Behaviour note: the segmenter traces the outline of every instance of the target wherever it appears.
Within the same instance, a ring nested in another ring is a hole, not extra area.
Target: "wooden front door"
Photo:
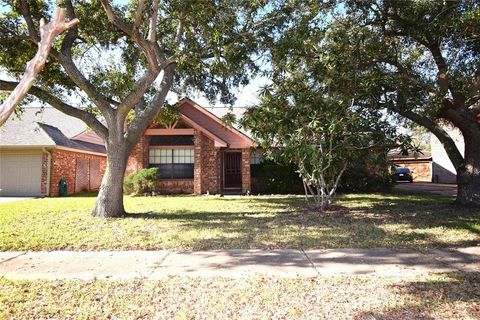
[[[241,189],[242,185],[241,165],[242,157],[241,152],[225,152],[224,155],[224,188],[229,189]]]

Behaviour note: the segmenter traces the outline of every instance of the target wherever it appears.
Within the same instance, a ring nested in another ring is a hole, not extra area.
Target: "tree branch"
[[[133,107],[139,103],[145,93],[155,80],[161,71],[163,66],[161,66],[162,62],[158,54],[157,44],[155,40],[156,36],[152,36],[153,41],[148,41],[142,37],[135,25],[140,25],[141,15],[143,8],[143,4],[139,3],[136,12],[134,26],[131,26],[121,18],[114,13],[113,9],[108,0],[100,0],[106,12],[108,18],[111,23],[127,35],[142,49],[143,53],[147,60],[148,64],[148,69],[144,75],[135,83],[135,88],[124,100],[119,106],[118,110],[120,117],[124,117]],[[152,15],[150,22],[150,28],[153,21],[156,25],[156,17],[158,14],[158,10],[159,2],[155,0],[153,4]]]
[[[167,68],[164,69],[164,74],[160,88],[148,106],[139,114],[135,117],[127,131],[126,136],[127,146],[128,150],[131,150],[136,142],[145,131],[149,124],[149,120],[153,118],[161,109],[165,101],[167,95],[171,87],[173,82],[175,66],[174,64],[170,64]]]
[[[8,118],[27,93],[32,86],[45,64],[53,43],[55,37],[67,29],[77,24],[80,20],[74,19],[70,21],[65,21],[65,10],[60,8],[56,12],[53,20],[46,25],[45,26],[43,21],[40,22],[40,40],[38,43],[38,50],[35,56],[27,64],[25,72],[17,86],[11,93],[7,99],[0,107],[0,125],[2,125]]]
[[[78,37],[78,30],[77,26],[73,26],[75,27],[70,28],[66,34],[62,42],[61,47],[61,52],[67,56],[71,56],[71,50],[74,42]],[[72,4],[71,0],[65,0],[65,2],[64,2],[68,18],[71,20],[76,19],[74,8]]]
[[[71,56],[60,53],[53,48],[51,48],[49,55],[59,63],[64,68],[66,73],[75,84],[87,94],[87,95],[100,110],[102,113],[109,112],[109,108],[112,103],[112,100],[100,93],[87,79],[79,70],[73,61]],[[38,35],[33,25],[33,21],[26,1],[22,0],[20,9],[23,16],[28,25],[32,26],[28,28],[30,41],[38,44]]]
[[[464,160],[463,156],[458,149],[454,141],[447,132],[433,121],[428,118],[422,116],[412,111],[406,110],[402,110],[401,108],[393,107],[392,110],[403,116],[408,119],[426,128],[436,136],[442,144],[449,157],[455,168],[459,168],[463,164]]]
[[[159,0],[153,0],[152,9],[149,24],[148,41],[155,43],[156,41],[156,31],[158,15],[159,5]]]
[[[30,36],[34,41],[36,43],[40,41],[40,37],[39,37],[34,25],[34,24],[30,11],[29,6],[26,0],[20,0],[20,4],[19,6],[21,13],[25,20],[27,25],[27,29]]]
[[[33,85],[29,92],[29,94],[33,95],[42,101],[47,103],[56,109],[66,114],[77,118],[83,121],[91,128],[101,137],[106,140],[108,136],[108,130],[93,114],[89,113],[84,110],[76,108],[62,101],[53,95],[44,90],[34,86]],[[19,84],[17,82],[13,82],[0,80],[0,90],[11,91]]]
[[[145,3],[145,0],[139,0],[136,10],[135,15],[134,25],[133,28],[137,30],[139,29],[141,22],[142,15]]]

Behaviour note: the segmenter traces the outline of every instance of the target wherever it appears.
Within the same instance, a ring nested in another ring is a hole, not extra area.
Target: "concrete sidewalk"
[[[170,276],[193,276],[208,277],[212,276],[241,277],[257,274],[286,277],[305,276],[310,277],[330,275],[359,275],[372,274],[382,276],[410,276],[422,273],[452,272],[457,271],[480,272],[480,247],[469,248],[433,250],[387,249],[340,249],[301,251],[297,250],[273,250],[269,251],[253,250],[224,250],[182,253],[163,251],[110,251],[88,252],[57,251],[47,252],[0,252],[0,277],[15,279],[110,279],[130,279],[135,278],[158,279]]]

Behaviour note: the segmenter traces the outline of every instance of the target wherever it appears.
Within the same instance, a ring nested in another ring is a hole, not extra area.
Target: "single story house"
[[[192,193],[196,194],[213,193],[245,193],[251,190],[252,183],[251,168],[259,164],[260,160],[257,152],[252,152],[254,143],[248,136],[236,129],[225,125],[218,117],[206,110],[190,99],[184,99],[178,102],[180,121],[167,127],[152,125],[145,132],[129,158],[126,175],[148,167],[158,167],[160,178],[157,187],[158,193]],[[59,192],[59,179],[66,179],[69,193],[98,189],[106,167],[106,152],[102,140],[79,120],[66,116],[51,108],[45,108],[44,112],[51,113],[43,116],[44,124],[36,118],[33,108],[25,112],[21,119],[10,119],[0,130],[0,196],[57,196]],[[77,128],[76,132],[72,132],[72,128]]]
[[[392,150],[388,153],[388,157],[396,167],[406,167],[411,170],[413,177],[414,182],[432,182],[432,157],[430,152],[424,151],[421,153],[415,154],[412,152],[410,152],[406,155],[402,154],[400,150],[394,149],[396,150]]]
[[[161,193],[192,193],[196,194],[211,193],[245,193],[251,190],[251,161],[255,165],[258,159],[251,156],[254,143],[248,136],[236,129],[226,125],[217,117],[190,99],[183,99],[177,104],[181,119],[176,123],[168,127],[162,126],[152,126],[148,128],[130,156],[127,167],[127,174],[144,168],[157,167],[160,175],[160,180],[157,186],[157,191]]]
[[[0,196],[35,196],[58,195],[59,189],[59,180],[64,178],[67,182],[70,193],[86,190],[95,190],[99,187],[106,163],[106,152],[102,142],[92,143],[84,140],[86,126],[79,120],[65,115],[53,108],[26,108],[21,118],[11,117],[0,129]],[[45,121],[56,123],[60,127],[44,124]]]

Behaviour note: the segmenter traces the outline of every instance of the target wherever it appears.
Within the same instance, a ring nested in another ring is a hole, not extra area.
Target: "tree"
[[[4,124],[25,96],[33,84],[40,71],[42,70],[44,66],[55,37],[79,22],[78,19],[66,22],[65,19],[65,9],[58,9],[55,14],[54,19],[46,25],[42,20],[40,23],[40,40],[38,44],[38,50],[34,57],[27,64],[25,72],[16,88],[11,93],[7,99],[0,105],[0,127]]]
[[[217,2],[206,0],[177,1],[139,0],[120,6],[113,5],[107,0],[78,1],[64,0],[62,4],[71,22],[78,17],[80,23],[66,32],[50,51],[44,71],[40,75],[36,86],[32,87],[29,93],[44,102],[71,116],[81,119],[104,140],[107,152],[107,167],[92,215],[104,217],[116,217],[124,214],[122,184],[128,157],[150,122],[164,105],[167,95],[172,90],[182,93],[194,89],[202,91],[211,99],[219,99],[224,103],[232,102],[233,97],[229,89],[240,84],[246,84],[250,75],[256,68],[251,55],[256,52],[257,38],[263,34],[254,32],[263,22],[272,18],[263,1],[234,0]],[[10,76],[19,77],[19,66],[24,66],[40,41],[38,21],[42,18],[50,19],[51,3],[23,0],[5,1],[7,8],[0,16],[0,65]],[[18,82],[0,80],[0,90],[13,90]],[[134,115],[126,120],[132,109]]]
[[[314,199],[316,208],[323,211],[329,208],[333,202],[337,187],[343,174],[348,166],[362,160],[372,150],[384,149],[397,143],[395,131],[377,112],[364,113],[357,111],[352,100],[344,96],[339,96],[328,92],[324,76],[311,77],[300,65],[295,65],[282,80],[276,77],[275,84],[264,92],[260,105],[247,109],[241,121],[243,126],[251,132],[261,147],[265,150],[266,156],[279,162],[294,163],[298,169],[298,173],[304,182],[308,192]]]
[[[343,1],[343,12],[339,12],[329,23],[326,39],[319,46],[318,51],[329,57],[328,72],[332,80],[331,85],[335,90],[346,92],[354,97],[359,105],[372,109],[385,109],[426,128],[440,140],[457,171],[458,194],[456,202],[466,205],[480,206],[480,127],[479,122],[480,102],[480,2],[471,0],[435,1],[366,0],[362,1]],[[462,132],[465,143],[464,155],[456,146],[454,141],[445,129],[445,125],[452,125]]]

